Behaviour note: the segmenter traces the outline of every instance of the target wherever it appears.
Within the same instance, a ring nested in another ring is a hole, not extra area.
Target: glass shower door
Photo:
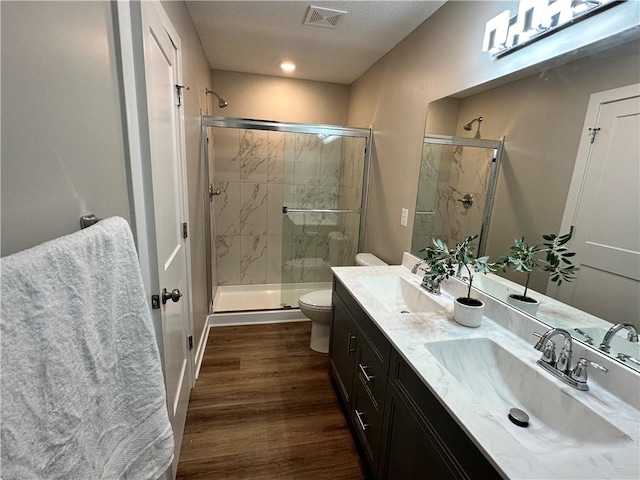
[[[434,238],[441,238],[450,248],[470,235],[479,233],[478,254],[483,254],[485,247],[503,142],[499,141],[427,135],[424,141],[420,173],[411,251],[417,255],[421,249],[431,245]]]
[[[353,265],[359,247],[367,138],[318,133],[285,133],[282,235],[282,303],[284,307],[296,307],[299,296],[307,292],[331,287],[331,266]]]
[[[296,307],[300,292],[330,287],[332,265],[351,265],[361,244],[366,202],[368,162],[366,152],[371,136],[370,129],[266,121],[218,117],[203,117],[203,124],[213,142],[212,215],[212,252],[217,269],[215,277],[217,305],[216,312],[231,311],[267,310]],[[287,207],[289,213],[283,214],[283,207]]]

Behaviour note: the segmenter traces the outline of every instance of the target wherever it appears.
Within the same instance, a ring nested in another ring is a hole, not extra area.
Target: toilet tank
[[[358,253],[355,258],[356,265],[363,266],[384,266],[389,265],[374,255],[370,253]]]

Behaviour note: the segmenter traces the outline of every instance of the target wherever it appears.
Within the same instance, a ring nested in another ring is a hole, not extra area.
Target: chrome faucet
[[[440,288],[440,284],[442,280],[437,278],[434,278],[428,275],[425,275],[422,282],[421,282],[420,286],[425,289],[429,292],[433,294],[438,295],[441,293]]]
[[[605,367],[584,358],[580,358],[575,367],[571,369],[572,350],[573,340],[569,332],[560,328],[553,328],[543,334],[533,333],[540,338],[534,347],[537,350],[543,352],[542,356],[536,363],[556,377],[572,387],[582,391],[588,390],[587,379],[587,367],[590,365],[599,370],[605,372],[609,371]],[[564,347],[556,360],[555,354],[555,345],[551,338],[557,335],[562,335],[564,338]]]
[[[548,360],[543,362],[547,365],[552,365],[554,368],[563,373],[568,373],[571,365],[573,340],[569,332],[560,328],[553,328],[542,335],[541,335],[539,340],[534,347],[536,350],[545,352],[545,358],[549,358],[548,353],[544,351],[547,350],[547,343],[551,341],[551,338],[557,335],[563,335],[565,343],[560,355],[552,363]]]
[[[428,260],[424,259],[415,264],[411,270],[412,275],[413,274],[416,274],[420,266],[427,262],[427,261]]]
[[[636,328],[632,324],[628,323],[619,323],[610,328],[605,335],[601,343],[599,349],[607,353],[610,353],[610,344],[613,338],[618,331],[625,329],[629,331],[627,336],[627,340],[634,343],[638,342],[638,334]]]

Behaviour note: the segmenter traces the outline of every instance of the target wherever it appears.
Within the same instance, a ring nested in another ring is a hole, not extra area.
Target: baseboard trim
[[[207,315],[207,320],[204,325],[202,334],[197,348],[196,353],[195,364],[196,362],[195,378],[197,381],[204,356],[209,331],[211,327],[209,320]]]

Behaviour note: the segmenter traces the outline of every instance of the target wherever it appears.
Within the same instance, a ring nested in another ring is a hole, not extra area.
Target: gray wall
[[[213,109],[211,115],[305,123],[346,125],[349,99],[349,86],[340,84],[296,79],[218,70],[212,70],[212,79],[215,91],[230,103],[224,110],[218,108],[217,99],[212,96]]]
[[[89,210],[100,217],[119,215],[129,220],[129,210],[119,87],[111,5],[107,2],[3,2],[1,6],[2,70],[2,87],[1,256],[7,255],[79,229],[79,216]]]
[[[2,257],[79,229],[78,219],[83,212],[90,211],[101,217],[118,215],[130,220],[130,212],[119,72],[115,33],[115,8],[111,2],[2,2],[1,6],[2,28]],[[209,298],[206,288],[202,165],[200,159],[200,110],[206,110],[205,88],[210,87],[210,70],[199,41],[183,2],[164,2],[163,6],[181,38],[183,51],[183,80],[192,89],[185,93],[185,120],[192,268],[192,292],[195,341],[197,346],[204,332]]]

